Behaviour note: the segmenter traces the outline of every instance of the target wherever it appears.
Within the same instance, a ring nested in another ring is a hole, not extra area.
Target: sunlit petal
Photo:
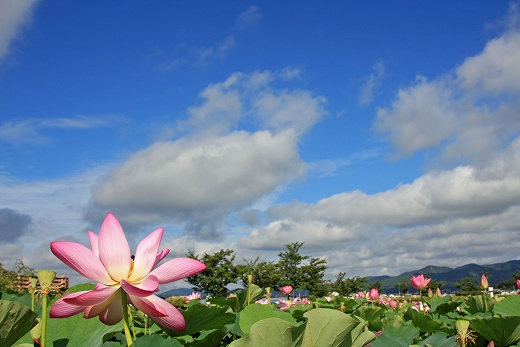
[[[150,300],[151,297],[155,297],[155,295],[150,296],[146,297],[137,297],[129,295],[130,300],[135,307],[144,313],[152,317],[158,317],[167,315],[167,310],[162,306],[166,306],[161,303],[157,303],[154,301]],[[167,304],[172,305],[166,302]]]
[[[75,305],[90,306],[99,304],[110,298],[119,288],[119,286],[109,287],[105,288],[92,290],[78,296],[64,298],[64,301],[69,304]]]
[[[108,213],[102,224],[98,240],[99,250],[99,257],[110,275],[114,280],[119,281],[122,279],[127,279],[131,264],[131,256],[130,249],[122,228],[119,222],[113,214]]]
[[[121,282],[121,286],[124,291],[133,296],[142,297],[149,296],[153,294],[154,292],[158,291],[158,285],[159,283],[157,277],[150,275],[143,282],[138,285],[135,285],[123,280]]]
[[[190,276],[202,271],[206,268],[206,265],[199,261],[194,259],[188,258],[175,258],[163,264],[156,269],[151,272],[150,275],[155,275],[158,279],[160,284],[168,283],[174,281]]]
[[[88,232],[89,242],[90,240],[91,249],[96,256],[99,257],[98,237],[98,235],[89,230]]]
[[[115,282],[110,277],[100,259],[89,249],[81,244],[65,241],[58,241],[56,242],[51,242],[50,247],[53,254],[63,262],[80,274],[92,280],[110,285]]]
[[[82,291],[80,292],[73,293],[59,299],[55,302],[51,308],[50,313],[50,318],[67,318],[82,312],[85,310],[85,306],[78,306],[69,304],[64,301],[65,298],[75,297],[83,294],[88,291]]]
[[[162,249],[157,255],[154,264],[152,268],[153,268],[169,254],[170,250],[168,249]]]
[[[136,250],[134,261],[134,265],[132,273],[129,279],[129,281],[133,282],[141,280],[148,275],[155,265],[156,257],[162,238],[164,232],[164,228],[159,228],[151,233],[140,242]]]

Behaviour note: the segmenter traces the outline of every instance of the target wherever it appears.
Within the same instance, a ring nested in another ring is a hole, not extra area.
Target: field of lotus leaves
[[[520,296],[516,294],[491,297],[485,293],[467,297],[457,297],[435,294],[402,298],[381,296],[376,290],[350,297],[343,297],[334,294],[323,298],[295,298],[274,302],[265,298],[270,294],[251,283],[247,288],[228,298],[214,298],[208,303],[195,294],[187,298],[181,297],[170,301],[178,307],[186,323],[184,332],[165,329],[155,323],[152,318],[129,305],[131,340],[126,340],[122,321],[114,325],[105,325],[97,318],[84,319],[81,313],[65,318],[51,318],[47,320],[45,343],[41,339],[41,322],[49,313],[49,307],[58,299],[56,294],[42,315],[41,297],[36,293],[36,304],[31,311],[32,297],[30,293],[3,292],[0,301],[0,346],[36,346],[41,345],[57,347],[96,346],[178,346],[206,347],[221,346],[237,347],[340,346],[345,347],[422,346],[441,347],[464,346],[520,346]],[[83,284],[70,288],[71,293],[94,289],[94,284]]]

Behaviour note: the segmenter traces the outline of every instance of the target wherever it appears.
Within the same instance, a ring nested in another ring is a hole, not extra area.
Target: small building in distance
[[[20,292],[29,289],[31,285],[30,277],[28,276],[17,275],[16,280],[15,288],[14,289]],[[65,291],[69,286],[69,279],[65,274],[61,276],[56,276],[53,282],[53,286],[54,286],[59,289]],[[37,288],[41,287],[40,286],[39,283],[38,281]],[[38,278],[35,276],[33,276],[33,278]]]

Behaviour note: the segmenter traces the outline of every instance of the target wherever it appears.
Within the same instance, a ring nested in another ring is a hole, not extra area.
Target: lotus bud
[[[517,288],[520,289],[520,279],[517,279],[516,284]]]
[[[485,274],[482,274],[480,284],[481,288],[484,289],[484,290],[488,288],[489,286],[488,280]]]
[[[284,286],[280,288],[280,290],[283,294],[288,295],[292,292],[293,288],[292,286],[288,285],[286,286]]]
[[[495,347],[494,341],[490,341],[490,342],[487,347]]]
[[[41,320],[40,318],[36,318],[36,319],[38,323],[30,330],[30,334],[33,341],[40,345],[41,332],[42,328],[41,324]]]
[[[41,270],[39,271],[38,272],[38,280],[39,280],[42,291],[48,291],[48,290],[52,285],[56,276],[56,272],[51,270]]]
[[[434,292],[430,289],[432,288],[428,288],[428,297],[431,298],[434,296],[433,293]]]
[[[441,291],[439,287],[437,287],[436,291],[435,296],[439,297],[443,296],[442,295]]]

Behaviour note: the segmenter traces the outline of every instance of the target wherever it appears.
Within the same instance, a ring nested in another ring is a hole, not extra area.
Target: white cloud
[[[482,162],[489,161],[519,135],[520,127],[520,87],[518,82],[520,78],[520,70],[517,65],[520,60],[520,30],[511,30],[500,37],[489,42],[481,53],[469,58],[452,73],[441,76],[431,81],[419,76],[412,85],[399,91],[396,99],[390,107],[377,109],[377,117],[374,122],[374,129],[380,133],[386,133],[396,151],[395,157],[409,156],[419,150],[438,149],[443,160]]]
[[[259,21],[262,17],[262,15],[259,11],[259,7],[252,5],[248,8],[248,10],[240,14],[237,19],[235,25],[238,28],[244,28],[252,25]]]
[[[45,145],[53,140],[41,133],[45,129],[51,128],[64,129],[88,129],[111,126],[118,118],[111,115],[91,116],[80,115],[73,118],[59,118],[37,119],[7,120],[0,125],[0,141],[4,141],[12,145]]]
[[[10,45],[15,38],[19,35],[22,28],[31,22],[31,18],[32,12],[38,0],[4,0],[0,2],[0,60],[8,54]]]
[[[86,281],[57,259],[50,251],[50,242],[61,239],[71,240],[88,245],[88,239],[86,231],[90,226],[84,219],[84,210],[90,197],[90,189],[100,175],[107,171],[108,167],[97,167],[79,174],[53,180],[35,181],[26,181],[16,180],[6,177],[0,177],[0,209],[5,208],[15,210],[18,214],[30,217],[31,223],[14,243],[0,243],[0,262],[6,267],[12,266],[17,259],[21,259],[26,265],[38,269],[53,269],[60,274],[67,273],[75,283]],[[102,219],[96,222],[92,230],[99,230]]]
[[[314,96],[306,90],[276,90],[271,87],[271,82],[284,77],[286,72],[274,73],[267,71],[248,74],[235,73],[223,82],[210,85],[199,96],[200,104],[188,109],[189,118],[179,125],[180,129],[189,130],[191,135],[174,141],[158,142],[133,155],[94,187],[92,203],[88,215],[97,219],[102,211],[111,210],[121,219],[130,223],[148,223],[158,219],[164,219],[185,223],[185,229],[190,233],[215,238],[222,237],[223,216],[250,207],[269,196],[285,185],[303,177],[305,173],[305,163],[300,159],[297,146],[300,135],[314,125],[325,113],[323,108],[324,98]],[[234,130],[242,123],[257,124],[260,130],[250,132]]]
[[[152,221],[159,213],[162,217],[175,216],[182,219],[185,214],[191,215],[191,210],[222,209],[227,213],[238,207],[246,206],[275,189],[278,185],[290,182],[304,173],[304,165],[299,158],[293,133],[289,131],[273,135],[267,131],[260,131],[251,134],[241,131],[232,133],[227,136],[170,142],[156,143],[150,147],[135,154],[126,162],[111,172],[107,179],[99,183],[93,190],[93,197],[98,204],[130,209],[134,218],[143,218],[142,222]],[[140,217],[136,217],[136,211],[140,211]]]
[[[372,67],[373,71],[366,79],[365,83],[361,86],[360,91],[359,102],[361,106],[366,105],[370,103],[374,100],[374,94],[377,89],[381,86],[382,82],[387,76],[383,62],[379,61]]]
[[[484,167],[460,166],[453,169],[428,172],[414,181],[377,194],[368,194],[358,191],[341,193],[321,200],[314,204],[295,202],[271,207],[266,214],[271,221],[268,225],[259,227],[237,241],[237,246],[255,250],[279,251],[284,243],[305,241],[306,253],[328,259],[330,274],[345,270],[350,276],[361,275],[396,274],[429,265],[456,266],[471,262],[483,264],[519,258],[517,250],[520,245],[520,138],[511,143],[497,158]]]
[[[520,32],[516,31],[512,31],[502,36],[487,43],[482,53],[468,59],[457,69],[456,74],[463,89],[470,90],[477,90],[484,94],[490,94],[493,96],[499,96],[504,93],[511,93],[516,94],[520,93],[520,70],[518,67],[520,59]]]

